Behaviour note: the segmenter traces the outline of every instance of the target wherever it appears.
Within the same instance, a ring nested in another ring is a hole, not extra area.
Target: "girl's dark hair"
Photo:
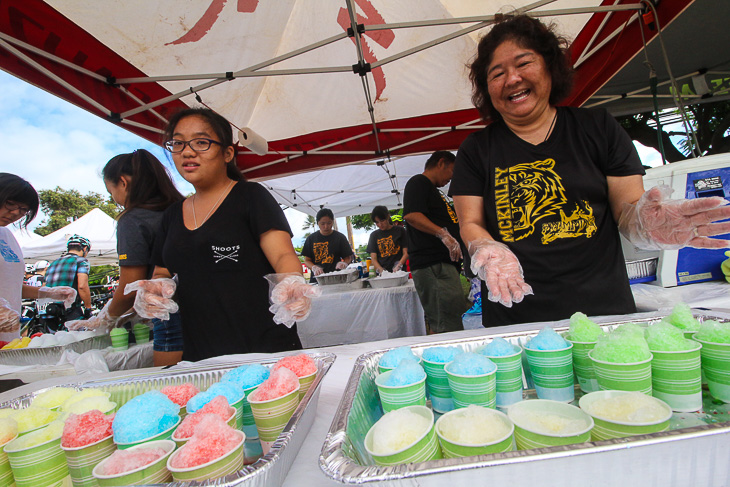
[[[165,130],[163,143],[173,138],[173,134],[178,123],[184,118],[191,116],[198,116],[204,119],[208,123],[215,133],[221,144],[221,150],[225,150],[228,147],[234,147],[234,157],[227,165],[226,173],[229,178],[236,181],[247,181],[236,164],[236,155],[237,151],[233,141],[232,129],[230,124],[223,116],[208,108],[199,107],[192,108],[184,109],[176,113],[171,117]]]
[[[326,208],[322,208],[317,212],[316,216],[316,220],[317,224],[323,217],[328,217],[334,221],[335,220],[334,215],[331,209]]]
[[[28,181],[16,175],[8,173],[0,173],[0,207],[3,207],[8,200],[28,206],[29,210],[24,219],[20,221],[20,226],[24,228],[34,219],[38,212],[39,206],[39,198],[37,192]]]
[[[386,206],[379,205],[374,207],[371,213],[371,219],[374,221],[376,217],[380,220],[387,220],[392,223],[390,214]]]
[[[128,188],[127,199],[124,203],[125,209],[119,216],[134,208],[143,208],[155,211],[162,211],[174,203],[185,198],[175,187],[167,170],[153,154],[143,149],[138,149],[131,153],[120,154],[112,158],[101,171],[103,179],[115,185],[119,184],[122,174],[131,178],[131,182]]]
[[[469,77],[473,87],[472,101],[484,120],[498,121],[502,119],[501,114],[495,110],[489,96],[487,84],[487,70],[497,47],[505,41],[512,41],[524,48],[531,49],[543,57],[552,82],[549,103],[554,106],[562,101],[570,94],[573,84],[573,71],[568,50],[568,40],[554,32],[555,26],[551,24],[547,26],[537,19],[525,15],[511,16],[498,23],[480,40],[477,50],[477,56],[469,67],[470,71]]]

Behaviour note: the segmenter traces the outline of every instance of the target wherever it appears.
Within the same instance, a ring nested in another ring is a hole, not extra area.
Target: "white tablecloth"
[[[694,308],[722,308],[730,310],[730,284],[726,281],[710,281],[667,288],[649,283],[635,284],[631,286],[638,312],[670,309],[679,302],[683,302]]]
[[[408,336],[421,336],[426,334],[424,313],[412,281],[409,281],[406,285],[381,289],[365,288],[349,291],[324,294],[313,300],[312,311],[307,319],[296,324],[300,338],[304,348],[322,347],[335,345],[368,342]]]

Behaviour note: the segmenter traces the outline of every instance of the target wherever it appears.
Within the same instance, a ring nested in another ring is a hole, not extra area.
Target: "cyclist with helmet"
[[[45,276],[47,269],[50,264],[47,260],[40,260],[34,264],[32,270],[33,274],[27,279],[26,284],[30,286],[37,287],[42,287],[45,283]]]
[[[46,272],[46,287],[70,286],[78,292],[76,300],[64,316],[67,321],[91,317],[91,295],[88,281],[90,266],[86,257],[91,249],[91,243],[84,237],[74,234],[67,240],[67,253],[51,263]]]

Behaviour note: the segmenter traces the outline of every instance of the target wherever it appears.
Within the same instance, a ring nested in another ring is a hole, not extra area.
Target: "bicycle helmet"
[[[37,270],[42,270],[48,268],[50,264],[49,261],[45,260],[41,260],[36,262],[33,267],[34,270],[39,271]]]
[[[90,251],[91,247],[90,241],[84,237],[80,236],[81,235],[73,234],[67,241],[67,249],[74,244],[80,245],[82,247],[87,247]]]
[[[403,221],[403,219],[401,215],[399,214],[393,214],[395,215],[391,215],[391,220],[394,221]]]

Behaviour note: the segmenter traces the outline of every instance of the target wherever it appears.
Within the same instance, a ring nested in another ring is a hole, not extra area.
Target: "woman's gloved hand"
[[[403,266],[403,265],[399,260],[393,267],[392,272],[395,273],[401,270]]]
[[[723,273],[725,276],[726,281],[730,282],[730,251],[726,251],[725,256],[729,258],[727,259],[721,263],[721,269]]]
[[[323,274],[324,272],[323,268],[322,267],[317,265],[313,265],[311,269],[311,273],[312,272],[314,276],[318,276]]]
[[[346,269],[348,266],[348,264],[347,263],[343,261],[340,261],[336,263],[335,269],[338,270]]]
[[[83,329],[91,330],[102,329],[108,331],[114,328],[120,317],[109,315],[109,308],[112,300],[109,300],[101,311],[97,315],[85,320],[75,320],[66,322],[65,325],[68,330],[73,331]]]
[[[516,256],[505,244],[489,239],[481,239],[468,244],[471,257],[471,270],[485,282],[489,291],[488,296],[489,301],[497,302],[509,308],[514,303],[520,303],[526,295],[533,295],[533,289],[525,282],[522,268]]]
[[[178,311],[179,305],[171,298],[175,295],[176,285],[174,279],[164,278],[159,278],[150,280],[139,280],[126,285],[124,292],[126,294],[137,291],[134,304],[134,309],[138,315],[144,318],[157,318],[163,320],[169,320],[170,314]]]
[[[301,274],[293,273],[280,273],[263,276],[269,281],[270,297],[271,305],[269,309],[274,315],[274,321],[279,324],[283,324],[290,328],[298,321],[302,321],[309,316],[311,309],[311,298],[319,296],[322,292],[319,287],[308,285]]]
[[[636,205],[625,205],[619,221],[619,230],[634,246],[648,250],[671,250],[687,247],[716,249],[730,247],[730,241],[708,238],[730,232],[730,222],[716,223],[721,220],[730,218],[730,207],[724,198],[718,197],[673,200],[668,197],[674,191],[666,185],[652,187],[642,195]]]
[[[448,250],[450,255],[451,260],[455,262],[460,260],[462,258],[462,254],[460,246],[458,241],[450,234],[448,230],[444,226],[437,235],[441,240]]]
[[[67,286],[49,287],[43,286],[39,288],[38,295],[38,299],[50,299],[56,301],[62,301],[65,308],[69,308],[75,302],[77,295],[77,291],[71,287]]]
[[[13,332],[19,330],[20,322],[20,316],[18,312],[11,308],[10,304],[5,298],[0,298],[0,332]]]

